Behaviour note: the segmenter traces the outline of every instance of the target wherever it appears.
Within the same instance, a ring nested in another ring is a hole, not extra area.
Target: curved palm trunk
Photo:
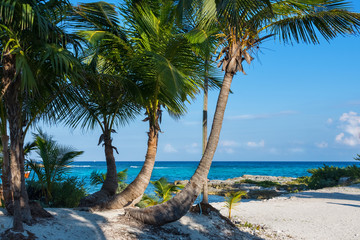
[[[158,130],[154,127],[150,127],[150,131],[148,133],[148,146],[144,164],[140,172],[134,181],[125,188],[122,192],[118,194],[106,204],[103,208],[112,209],[117,209],[122,208],[128,206],[132,206],[140,200],[148,185],[149,184],[154,165],[156,157],[157,148],[158,142]]]
[[[108,201],[110,197],[115,195],[118,185],[116,165],[113,150],[111,137],[108,130],[105,130],[104,137],[105,153],[107,168],[106,178],[100,190],[100,191],[94,193],[84,198],[80,201],[79,207],[95,207]]]
[[[110,135],[111,134],[106,134],[104,140],[105,148],[105,152],[107,167],[107,171],[106,178],[104,182],[100,191],[103,191],[107,193],[107,195],[111,196],[115,194],[118,186],[116,164],[113,151],[112,142]]]
[[[130,209],[126,210],[126,213],[136,219],[147,224],[156,225],[161,225],[178,220],[187,213],[193,203],[199,194],[206,179],[218,144],[220,133],[231,84],[234,74],[230,72],[225,72],[224,80],[219,95],[210,136],[205,151],[196,171],[184,189],[172,199],[162,204],[143,209]]]

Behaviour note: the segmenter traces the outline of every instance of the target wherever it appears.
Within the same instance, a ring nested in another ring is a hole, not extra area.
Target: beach
[[[202,214],[190,212],[179,220],[161,227],[147,226],[136,222],[124,216],[124,210],[115,210],[100,212],[88,212],[62,208],[47,209],[54,217],[50,219],[42,219],[32,226],[25,225],[25,229],[33,233],[40,239],[85,239],[90,240],[109,239],[229,239],[330,239],[354,240],[360,238],[360,226],[358,222],[360,214],[360,184],[349,186],[328,188],[317,190],[306,191],[298,193],[286,195],[268,200],[255,200],[241,203],[234,207],[232,214],[233,220],[239,228],[235,228],[224,219],[211,212],[209,216]],[[1,232],[11,227],[12,217],[5,215],[5,209],[0,210],[0,220]],[[227,216],[229,210],[224,207],[224,201],[210,204],[220,211],[223,216]]]

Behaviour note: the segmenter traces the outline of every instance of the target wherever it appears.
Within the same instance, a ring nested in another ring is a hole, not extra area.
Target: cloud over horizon
[[[338,127],[344,131],[335,136],[335,141],[341,144],[342,144],[354,147],[355,146],[360,145],[360,116],[358,116],[356,112],[352,112],[347,113],[343,113],[339,120],[340,120],[341,124],[341,125]]]
[[[299,112],[288,110],[290,111],[283,111],[275,113],[256,114],[246,114],[242,115],[232,116],[227,117],[227,119],[232,120],[246,120],[263,119],[267,119],[275,117],[291,115],[297,114]]]
[[[262,140],[258,142],[249,141],[249,143],[248,141],[246,145],[249,147],[255,147],[253,148],[258,147],[263,147],[265,146],[265,142],[266,141]]]
[[[164,147],[164,150],[162,150],[166,153],[174,153],[178,152],[172,145],[168,143],[168,145],[167,143]]]

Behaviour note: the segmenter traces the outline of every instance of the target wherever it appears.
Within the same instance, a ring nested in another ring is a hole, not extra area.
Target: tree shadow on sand
[[[356,201],[360,201],[360,194],[350,194],[334,192],[330,193],[322,192],[301,192],[303,193],[291,195],[294,196],[297,198],[301,198],[324,199],[343,200]]]
[[[198,213],[200,212],[197,204],[189,213],[178,221],[161,226],[151,226],[142,224],[125,216],[123,216],[121,221],[127,222],[130,226],[129,231],[133,228],[141,230],[141,232],[132,232],[135,239],[190,239],[188,240],[197,239],[206,239],[213,240],[221,239],[228,240],[233,239],[242,240],[262,240],[262,238],[257,237],[246,232],[241,231],[228,219],[220,214],[219,211],[213,208],[209,211],[206,209],[202,209],[202,214]]]
[[[35,234],[37,240],[46,239],[64,239],[106,240],[106,238],[100,226],[108,221],[102,216],[86,212],[76,211],[72,209],[61,208],[61,209],[54,208],[52,209],[47,209],[53,216],[52,218],[44,219],[37,219],[35,224],[30,226],[24,225],[25,230]],[[12,216],[7,216],[4,209],[2,210],[0,222],[1,227],[0,232],[1,233],[12,226]]]

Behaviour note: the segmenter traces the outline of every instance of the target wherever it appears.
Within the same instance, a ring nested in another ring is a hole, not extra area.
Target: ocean
[[[236,177],[239,177],[245,174],[254,175],[279,176],[294,177],[307,176],[311,175],[306,171],[309,169],[321,167],[325,164],[328,165],[342,167],[355,164],[359,165],[359,162],[299,162],[291,161],[285,162],[255,161],[233,161],[229,162],[223,161],[217,161],[212,163],[212,165],[208,177],[210,180],[215,179],[223,180]],[[152,181],[157,180],[162,177],[166,177],[170,183],[176,180],[189,180],[194,173],[199,162],[181,161],[162,161],[160,162],[156,162],[151,179]],[[84,179],[86,188],[89,193],[92,193],[100,189],[100,186],[91,186],[90,183],[89,177],[92,171],[97,171],[106,172],[106,162],[102,161],[88,162],[90,161],[79,161],[73,163],[70,170],[69,175],[73,176],[77,176]],[[143,162],[117,162],[117,172],[128,168],[128,176],[126,182],[129,183],[134,180],[138,173],[140,172]],[[211,196],[210,201],[222,201],[223,197]],[[145,193],[151,193],[155,190],[150,183]]]

